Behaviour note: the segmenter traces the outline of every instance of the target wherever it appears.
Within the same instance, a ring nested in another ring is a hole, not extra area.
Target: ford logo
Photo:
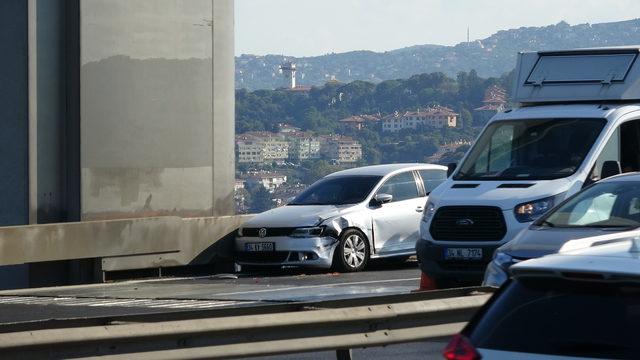
[[[258,234],[260,238],[262,238],[266,237],[267,233],[267,229],[265,228],[260,228]]]
[[[464,218],[465,219],[460,219],[456,220],[456,225],[459,226],[470,226],[474,225],[474,221],[472,219]]]

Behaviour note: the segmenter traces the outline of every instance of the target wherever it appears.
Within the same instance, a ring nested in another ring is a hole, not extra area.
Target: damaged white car
[[[390,164],[356,168],[333,173],[316,182],[285,206],[273,209],[260,214],[245,223],[238,231],[236,238],[236,262],[241,265],[300,266],[323,268],[333,268],[339,271],[358,271],[364,269],[370,258],[395,257],[407,257],[414,254],[420,220],[428,194],[446,179],[447,167],[428,164]]]

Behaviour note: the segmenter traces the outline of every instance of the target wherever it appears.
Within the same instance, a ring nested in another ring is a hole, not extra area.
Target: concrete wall
[[[234,214],[234,107],[233,0],[1,0],[0,9],[0,123],[0,226],[170,215],[182,217],[208,217]],[[46,256],[51,252],[35,246],[39,263],[0,267],[0,288],[91,280],[94,264],[101,263],[100,259],[70,260]],[[190,252],[170,264],[183,264],[196,250],[190,243],[183,247]],[[36,236],[34,242],[47,240]],[[90,242],[90,236],[79,240]]]
[[[233,2],[224,0],[82,0],[80,13],[81,31],[81,176],[82,220],[169,215],[190,217],[233,214],[233,57]],[[221,48],[213,60],[214,48]]]

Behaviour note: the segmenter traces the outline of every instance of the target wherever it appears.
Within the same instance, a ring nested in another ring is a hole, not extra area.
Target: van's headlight
[[[565,195],[562,193],[557,195],[521,204],[517,205],[514,209],[514,213],[516,220],[522,223],[534,221],[535,220],[544,214],[559,202],[559,200]]]
[[[429,201],[427,201],[427,202],[424,209],[422,219],[423,222],[428,223],[432,218],[435,213],[436,209],[435,205]]]
[[[293,237],[298,238],[302,238],[319,237],[323,235],[325,228],[326,227],[306,227],[304,228],[297,228],[293,230],[290,236]]]

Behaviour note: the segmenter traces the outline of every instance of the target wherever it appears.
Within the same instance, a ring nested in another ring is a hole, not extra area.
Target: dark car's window
[[[418,171],[421,176],[424,186],[426,194],[428,194],[433,191],[436,187],[446,180],[447,177],[446,170],[438,170],[434,169],[432,170],[420,170]]]
[[[640,285],[636,283],[611,283],[576,281],[548,278],[532,278],[511,281],[490,306],[471,323],[465,332],[476,347],[497,350],[555,355],[622,359],[637,358],[640,353],[640,342],[637,338],[640,334]]]
[[[380,176],[330,176],[322,179],[313,184],[307,189],[300,194],[291,202],[287,205],[335,205],[354,204],[364,201],[382,177]]]
[[[417,186],[413,172],[404,172],[388,179],[380,188],[377,192],[379,194],[389,194],[393,196],[392,202],[410,199],[418,197],[418,191]]]
[[[454,180],[533,180],[554,179],[570,176],[579,168],[605,124],[605,119],[529,119],[525,120],[498,121],[491,124],[483,132],[454,176]]]
[[[582,191],[545,217],[539,220],[536,224],[544,226],[565,227],[619,228],[623,229],[640,227],[640,183],[629,181],[615,181],[598,183]]]

